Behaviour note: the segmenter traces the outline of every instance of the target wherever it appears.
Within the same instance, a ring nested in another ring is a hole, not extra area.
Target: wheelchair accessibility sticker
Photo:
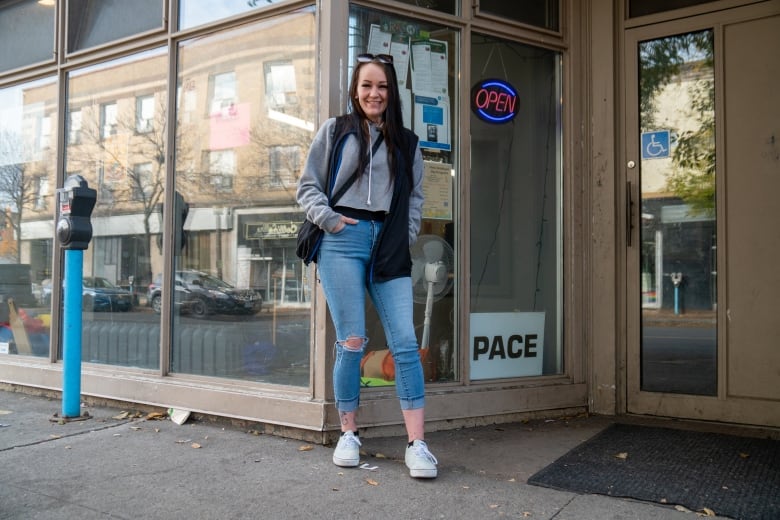
[[[641,134],[642,159],[649,159],[666,158],[670,156],[670,131],[666,130],[661,131],[647,132]]]

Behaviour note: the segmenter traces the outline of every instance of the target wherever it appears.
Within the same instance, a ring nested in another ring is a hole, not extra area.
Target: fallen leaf
[[[374,486],[378,486],[379,484],[378,482],[372,479],[366,479],[366,482],[370,485]]]
[[[313,446],[311,445],[303,445],[298,448],[298,451],[311,451],[313,448]]]
[[[533,515],[529,512],[526,511],[522,513],[523,517],[526,518],[530,517]]]
[[[704,516],[716,516],[716,513],[711,509],[706,507],[702,509],[702,512]]]
[[[463,489],[470,489],[469,486],[462,486]]]
[[[333,489],[332,487],[332,491],[339,491],[339,488],[334,487]]]
[[[261,435],[261,432],[253,429],[248,431],[249,434],[257,436]]]
[[[61,435],[52,434],[51,433],[49,437],[52,439],[57,439],[61,438]]]
[[[675,505],[675,510],[682,512],[691,512],[691,510],[690,510],[685,507],[681,505]]]
[[[660,498],[660,503],[666,504],[667,503],[667,499],[666,498],[662,498],[661,500]]]
[[[496,504],[491,504],[490,503],[489,508],[494,509],[498,508],[500,506]]]
[[[168,417],[168,415],[160,412],[152,412],[150,413],[145,416],[146,420],[163,420]]]
[[[130,430],[138,431],[143,429],[140,427],[135,426],[130,428],[132,429]]]
[[[622,452],[617,454],[614,457],[622,460],[624,460],[628,458],[628,453],[626,452]]]
[[[198,443],[192,443],[191,446],[193,449],[197,449],[201,448],[201,445]]]
[[[192,441],[190,440],[192,439],[188,439],[184,440],[176,440],[175,443],[180,444],[184,444]]]
[[[383,454],[381,453],[376,453],[375,456],[375,458],[384,459],[388,458]]]
[[[516,482],[516,479],[515,478],[511,478],[507,481],[510,482]]]
[[[745,459],[750,457],[750,454],[741,452],[739,455],[741,458]]]
[[[125,411],[124,411],[119,414],[113,417],[112,418],[116,420],[121,420],[125,419],[129,416],[129,412]]]

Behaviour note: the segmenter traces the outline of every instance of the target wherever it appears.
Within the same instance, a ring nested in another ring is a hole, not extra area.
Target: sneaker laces
[[[357,436],[355,436],[353,432],[345,432],[341,437],[339,443],[345,445],[345,447],[352,447],[356,444],[359,448],[362,444]]]
[[[419,440],[412,445],[412,449],[415,456],[428,460],[434,464],[439,464],[436,458],[429,450],[426,443]]]

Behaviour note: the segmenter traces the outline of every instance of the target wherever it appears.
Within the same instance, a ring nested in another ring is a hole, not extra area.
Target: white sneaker
[[[347,431],[342,434],[335,449],[333,456],[333,463],[338,466],[345,467],[353,467],[358,466],[360,458],[360,454],[359,450],[361,443],[357,436],[351,431]]]
[[[437,475],[437,467],[438,461],[428,449],[427,444],[421,440],[414,440],[412,446],[407,446],[405,456],[405,462],[410,471],[410,476],[417,478],[435,478]]]

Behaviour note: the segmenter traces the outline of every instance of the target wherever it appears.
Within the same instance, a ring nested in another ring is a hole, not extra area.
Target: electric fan
[[[425,308],[423,330],[420,347],[425,348],[429,346],[430,334],[430,326],[433,304],[449,292],[453,284],[452,275],[454,271],[454,255],[451,246],[442,238],[436,235],[421,235],[411,249],[412,265],[413,298],[416,303],[425,303]]]

